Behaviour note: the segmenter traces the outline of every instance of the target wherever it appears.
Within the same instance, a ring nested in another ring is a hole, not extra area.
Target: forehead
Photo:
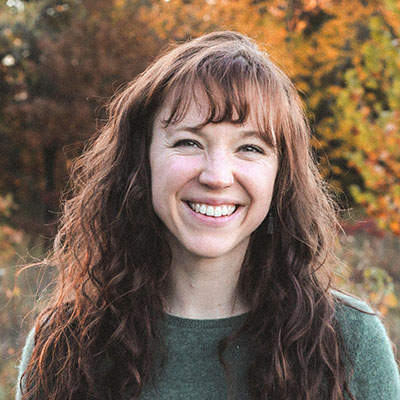
[[[174,93],[167,95],[156,115],[155,120],[155,124],[161,124],[165,126],[174,125],[178,126],[183,124],[193,126],[204,126],[210,123],[231,123],[239,125],[251,125],[264,131],[266,118],[265,111],[259,106],[260,102],[256,97],[250,93],[243,93],[241,104],[234,103],[230,103],[228,99],[214,98],[205,95],[201,89],[195,88],[191,94],[186,94],[177,98]]]
[[[199,102],[199,101],[192,100],[185,108],[185,110],[181,110],[179,114],[180,114],[178,119],[169,121],[174,111],[175,102],[172,96],[167,96],[156,116],[156,121],[162,124],[171,125],[179,125],[183,123],[188,124],[195,126],[204,123],[207,118],[208,112],[208,105],[204,100]]]

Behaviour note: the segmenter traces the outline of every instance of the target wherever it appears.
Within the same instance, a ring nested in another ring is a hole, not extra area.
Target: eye
[[[260,147],[256,145],[252,145],[248,144],[250,145],[245,145],[241,146],[239,150],[241,151],[248,152],[252,152],[262,154],[264,154],[264,150]]]
[[[201,148],[201,145],[196,141],[189,139],[183,139],[178,141],[172,146],[175,147],[196,147]]]

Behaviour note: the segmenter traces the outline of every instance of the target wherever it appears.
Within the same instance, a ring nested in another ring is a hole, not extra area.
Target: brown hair
[[[120,397],[129,390],[135,400],[158,368],[153,357],[154,348],[162,343],[154,323],[163,318],[164,294],[168,283],[171,252],[162,233],[161,223],[152,209],[149,152],[154,117],[168,94],[172,100],[171,114],[165,124],[172,124],[182,118],[194,96],[200,93],[208,99],[209,109],[205,123],[226,121],[234,123],[243,123],[251,112],[255,114],[266,141],[272,144],[272,136],[276,137],[276,148],[279,158],[279,167],[271,208],[274,219],[274,234],[269,236],[265,220],[253,234],[239,280],[241,294],[251,308],[241,333],[250,334],[253,355],[248,384],[252,398],[319,399],[324,392],[329,399],[343,399],[346,392],[354,400],[348,386],[340,332],[335,319],[335,304],[330,290],[329,269],[336,226],[335,208],[316,169],[310,150],[308,126],[296,91],[289,80],[249,38],[234,32],[215,32],[177,46],[158,59],[114,98],[110,104],[108,122],[86,152],[75,163],[72,197],[66,201],[54,249],[47,262],[59,268],[57,286],[48,307],[39,317],[36,324],[35,346],[30,363],[24,375],[25,399],[108,399]],[[229,366],[224,363],[223,354],[233,337],[220,342],[220,359],[229,377]],[[123,366],[110,378],[114,366]]]

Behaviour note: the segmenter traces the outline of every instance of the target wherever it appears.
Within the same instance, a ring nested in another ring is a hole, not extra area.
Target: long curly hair
[[[58,268],[56,287],[47,308],[40,314],[35,326],[35,345],[31,360],[23,376],[23,399],[73,400],[123,398],[129,389],[130,399],[137,399],[145,386],[163,365],[155,362],[154,351],[164,347],[155,323],[163,319],[166,290],[168,286],[171,251],[163,234],[163,226],[152,208],[149,154],[154,118],[167,96],[172,101],[171,114],[165,124],[172,124],[183,118],[190,104],[200,94],[208,100],[207,123],[229,122],[240,125],[253,113],[266,141],[275,145],[280,162],[270,211],[274,220],[273,235],[268,232],[267,221],[263,221],[252,236],[239,278],[238,290],[251,309],[239,334],[247,333],[253,352],[248,379],[249,391],[253,399],[320,399],[323,392],[328,399],[354,398],[349,389],[346,354],[335,317],[335,301],[331,292],[330,274],[337,224],[335,207],[317,170],[310,148],[310,131],[296,90],[287,77],[252,40],[236,32],[215,32],[171,48],[115,96],[109,105],[107,122],[75,164],[72,181],[72,192],[66,200],[54,248],[45,262]],[[225,363],[223,353],[235,337],[231,336],[220,341],[219,355],[229,381],[229,366]]]

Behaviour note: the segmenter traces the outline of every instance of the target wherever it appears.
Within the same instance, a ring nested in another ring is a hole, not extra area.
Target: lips
[[[209,216],[216,218],[221,217],[232,215],[236,210],[238,206],[231,204],[226,204],[216,205],[216,206],[204,203],[186,202],[189,206],[194,212]]]

